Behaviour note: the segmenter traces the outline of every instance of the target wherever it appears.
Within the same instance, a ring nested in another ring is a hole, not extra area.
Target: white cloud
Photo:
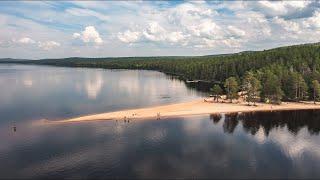
[[[265,39],[271,36],[271,28],[269,22],[263,14],[256,12],[252,11],[249,11],[245,12],[238,12],[234,18],[238,19],[242,24],[245,23],[245,26],[242,27],[246,29],[243,30],[247,32],[249,33],[246,33],[251,35],[247,38],[256,39]]]
[[[82,32],[82,40],[87,43],[89,42],[93,42],[97,44],[101,44],[103,42],[101,38],[100,39],[100,35],[99,32],[97,32],[94,26],[88,26],[84,29],[86,30]]]
[[[222,40],[222,44],[223,44],[231,48],[237,48],[241,46],[241,40],[238,40],[232,37],[231,38]]]
[[[205,2],[201,3],[188,3],[190,2],[166,9],[156,9],[151,11],[145,15],[147,19],[152,19],[145,23],[141,24],[140,31],[127,31],[118,33],[118,38],[122,41],[126,41],[130,36],[134,37],[134,41],[138,40],[136,39],[152,42],[162,43],[166,45],[173,44],[181,46],[194,45],[200,44],[205,45],[205,39],[221,39],[223,36],[223,32],[220,26],[216,24],[213,20],[213,16],[218,15],[216,11],[207,7],[206,6]],[[136,37],[139,33],[139,38]],[[131,33],[135,32],[135,34]]]
[[[200,21],[200,22],[190,26],[185,27],[194,35],[197,36],[205,37],[211,39],[221,38],[220,37],[222,32],[221,33],[221,29],[216,23],[209,19],[204,19]]]
[[[75,16],[90,17],[95,17],[99,19],[99,20],[106,21],[110,18],[109,17],[101,13],[96,12],[88,9],[74,8],[69,8],[71,9],[67,9],[66,12],[71,14]]]
[[[246,9],[247,8],[247,4],[246,1],[225,1],[217,7],[221,8],[225,8],[229,9],[233,11],[237,11]]]
[[[105,10],[110,6],[106,3],[104,3],[100,1],[71,1],[71,3],[82,8],[100,9]]]
[[[282,18],[275,17],[273,20],[273,22],[281,26],[282,28],[288,32],[299,33],[300,33],[300,25],[298,23],[291,21],[287,21]]]
[[[25,44],[32,44],[36,42],[32,39],[28,37],[24,37],[20,39],[19,38],[18,43]]]
[[[182,29],[187,34],[194,36],[208,38],[212,39],[219,38],[221,33],[221,29],[219,25],[218,25],[213,21],[214,17],[212,16],[217,16],[218,14],[216,11],[210,8],[206,7],[204,3],[198,4],[184,3],[167,11],[163,13],[165,17],[168,17],[168,21],[172,24],[178,26],[177,29]]]
[[[61,44],[55,41],[38,41],[37,43],[38,47],[44,50],[50,50],[54,48],[59,47]],[[20,45],[29,45],[36,44],[36,41],[31,38],[27,37],[22,37],[24,38],[21,38],[17,40],[14,39],[10,42],[12,42],[11,45],[17,44]],[[36,47],[35,45],[34,47]]]
[[[216,40],[204,38],[203,41],[203,43],[195,45],[196,48],[210,48],[217,47],[221,46],[225,48],[233,48],[235,50],[234,48],[238,48],[242,46],[241,45],[242,41],[238,39],[233,38],[235,37],[231,37],[227,39]]]
[[[127,30],[128,31],[122,32],[124,33],[120,32],[119,32],[117,36],[120,41],[127,43],[132,43],[136,42],[140,39],[141,35],[141,33],[140,32]]]
[[[229,25],[228,27],[227,27],[231,35],[233,35],[241,37],[246,35],[245,31],[237,27]]]
[[[268,16],[280,16],[291,15],[295,13],[299,12],[303,10],[312,2],[310,1],[302,1],[298,0],[300,1],[263,1],[251,2],[247,2],[247,6],[252,8]]]
[[[73,36],[71,37],[76,38],[80,38],[82,36],[78,33],[73,33]]]
[[[101,45],[103,42],[102,38],[100,36],[99,32],[96,30],[94,26],[87,26],[83,32],[79,33],[73,33],[73,38],[79,38],[85,43],[94,43],[96,45]]]
[[[116,56],[175,55],[195,55],[223,53],[246,50],[260,50],[275,47],[279,45],[287,45],[320,41],[320,3],[316,1],[242,1],[208,2],[204,1],[175,3],[146,1],[140,2],[133,1],[125,2],[113,1],[95,2],[69,2],[67,8],[59,2],[41,3],[21,2],[24,6],[16,6],[12,3],[0,4],[4,10],[0,14],[0,56],[5,57],[30,57],[34,58],[43,57],[95,56],[95,57]],[[40,47],[44,49],[54,49],[48,46],[47,40],[54,40],[63,44],[64,48],[57,48],[51,51],[40,51],[36,53],[31,53]],[[98,48],[88,48],[79,44],[99,45],[104,51]],[[123,46],[123,43],[134,44],[136,46]],[[25,17],[15,16],[16,13],[24,14]],[[70,51],[65,53],[64,49],[69,47]],[[86,27],[79,31],[79,26]],[[35,11],[36,6],[40,8]],[[113,42],[107,44],[103,42]],[[12,12],[11,14],[5,12]]]
[[[168,41],[174,43],[175,43],[185,40],[186,36],[181,32],[172,32],[168,34],[167,37]]]
[[[151,41],[161,41],[165,40],[166,36],[166,30],[161,26],[160,26],[158,22],[157,22],[154,21],[149,23],[147,28],[143,31],[143,34],[145,38]]]
[[[316,28],[314,29],[320,28],[320,10],[319,10],[315,12],[314,12],[313,16],[304,20],[303,22],[303,26],[304,25],[307,27]]]
[[[127,43],[133,43],[138,41],[142,39],[142,38],[148,41],[153,42],[162,42],[177,43],[181,42],[185,40],[185,36],[182,32],[178,31],[175,31],[171,32],[165,29],[156,22],[152,21],[154,22],[149,22],[146,28],[141,31],[142,32],[136,31],[127,30],[124,32],[119,32],[117,36],[120,41]]]
[[[52,49],[60,46],[60,43],[54,41],[50,41],[40,42],[39,40],[38,45],[39,47],[45,50],[50,50]]]

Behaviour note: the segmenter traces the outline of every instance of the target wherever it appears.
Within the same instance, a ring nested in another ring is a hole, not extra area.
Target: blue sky
[[[8,57],[15,58],[58,58],[79,56],[86,57],[140,56],[195,55],[230,53],[248,50],[261,50],[279,46],[320,41],[320,1],[314,1],[68,1],[17,1],[13,2],[0,2],[0,58]]]

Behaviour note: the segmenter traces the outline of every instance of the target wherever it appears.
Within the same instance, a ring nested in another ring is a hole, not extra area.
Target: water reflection
[[[219,123],[220,119],[221,121],[222,115],[220,114],[212,114],[211,113],[210,118],[213,122],[215,124]]]
[[[101,91],[104,81],[102,77],[102,73],[99,71],[95,73],[94,72],[93,76],[86,76],[85,83],[85,88],[89,99],[96,99],[99,94]]]
[[[215,125],[222,119],[224,119],[223,128],[224,132],[231,133],[236,129],[237,125],[241,122],[243,130],[248,133],[254,135],[258,132],[261,127],[266,135],[267,137],[271,130],[275,128],[287,128],[291,133],[295,135],[299,133],[302,128],[306,127],[308,131],[311,135],[318,135],[320,131],[320,110],[297,110],[295,111],[285,111],[263,112],[252,112],[242,113],[218,114],[211,114],[210,118]]]
[[[233,113],[231,114],[230,114],[226,116],[225,117],[224,123],[223,126],[224,132],[231,133],[233,133],[238,124],[237,118],[237,114]]]
[[[29,78],[31,77],[27,77],[23,80],[23,85],[24,83],[25,87],[32,87],[33,83],[32,79]]]
[[[113,71],[107,70],[22,66],[4,67],[0,66],[0,84],[3,88],[0,97],[0,178],[112,178],[221,178],[320,178],[320,152],[319,125],[320,111],[297,111],[221,114],[173,118],[161,118],[161,120],[131,121],[108,121],[73,123],[61,125],[55,125],[38,122],[39,119],[51,117],[55,118],[121,109],[163,104],[199,98],[199,94],[186,88],[182,81],[171,80],[161,73],[149,71]],[[33,80],[32,88],[26,87],[23,81],[26,76]]]
[[[305,112],[299,111],[289,112],[227,114],[211,115],[208,122],[208,116],[199,116],[161,120],[133,121],[126,123],[122,121],[106,121],[83,123],[73,123],[60,126],[32,124],[26,123],[18,124],[21,128],[15,133],[8,133],[4,128],[0,129],[0,161],[5,162],[16,162],[12,163],[0,164],[0,168],[4,170],[0,177],[28,177],[32,178],[61,177],[88,177],[149,178],[160,177],[164,178],[217,177],[239,178],[250,177],[272,178],[287,177],[320,177],[318,171],[320,158],[319,137],[309,127],[320,127],[316,123],[319,111],[311,111]],[[291,122],[289,118],[303,121],[302,117],[314,118],[303,123]],[[301,129],[295,133],[286,130],[290,129]],[[268,136],[265,129],[269,129]],[[287,119],[275,119],[285,117]]]
[[[82,68],[71,68],[40,66],[11,65],[0,64],[0,71],[1,74],[0,79],[1,92],[0,97],[0,110],[1,118],[0,125],[9,121],[21,121],[41,119],[61,119],[83,115],[103,112],[165,104],[185,101],[198,98],[202,96],[202,94],[185,86],[184,82],[176,79],[172,81],[163,73],[153,71],[123,70],[90,69]]]
[[[300,110],[298,111],[282,111],[272,113],[268,116],[268,112],[261,112],[253,114],[247,113],[243,114],[240,118],[244,119],[244,129],[254,132],[256,131],[251,131],[252,127],[261,126],[264,130],[267,136],[272,128],[285,127],[291,132],[296,135],[303,127],[306,127],[311,135],[318,135],[320,130],[320,111],[316,110]]]

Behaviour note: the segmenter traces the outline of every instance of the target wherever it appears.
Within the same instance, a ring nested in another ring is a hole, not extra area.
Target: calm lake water
[[[0,72],[0,178],[80,178],[103,178],[108,177],[131,178],[150,178],[154,177],[167,178],[201,178],[205,177],[220,178],[320,178],[320,111],[309,110],[303,111],[270,112],[192,116],[159,120],[149,120],[126,123],[122,121],[105,121],[74,123],[59,125],[50,125],[42,123],[41,119],[56,120],[80,115],[187,101],[205,96],[205,94],[189,88],[183,82],[158,72],[150,71],[120,70],[112,70],[39,66],[9,65],[1,64]]]

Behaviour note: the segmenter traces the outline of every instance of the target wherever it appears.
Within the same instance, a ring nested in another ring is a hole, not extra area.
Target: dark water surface
[[[0,178],[45,178],[49,177],[78,178],[98,178],[113,177],[150,178],[154,177],[171,178],[202,177],[219,178],[320,178],[320,111],[309,110],[305,111],[264,112],[252,113],[193,116],[182,118],[173,118],[161,120],[149,120],[126,123],[122,121],[105,121],[74,123],[59,125],[50,125],[41,123],[40,119],[58,119],[86,114],[186,101],[202,97],[202,93],[190,89],[181,81],[170,78],[162,73],[150,71],[138,71],[66,68],[39,66],[7,65],[0,65]]]

